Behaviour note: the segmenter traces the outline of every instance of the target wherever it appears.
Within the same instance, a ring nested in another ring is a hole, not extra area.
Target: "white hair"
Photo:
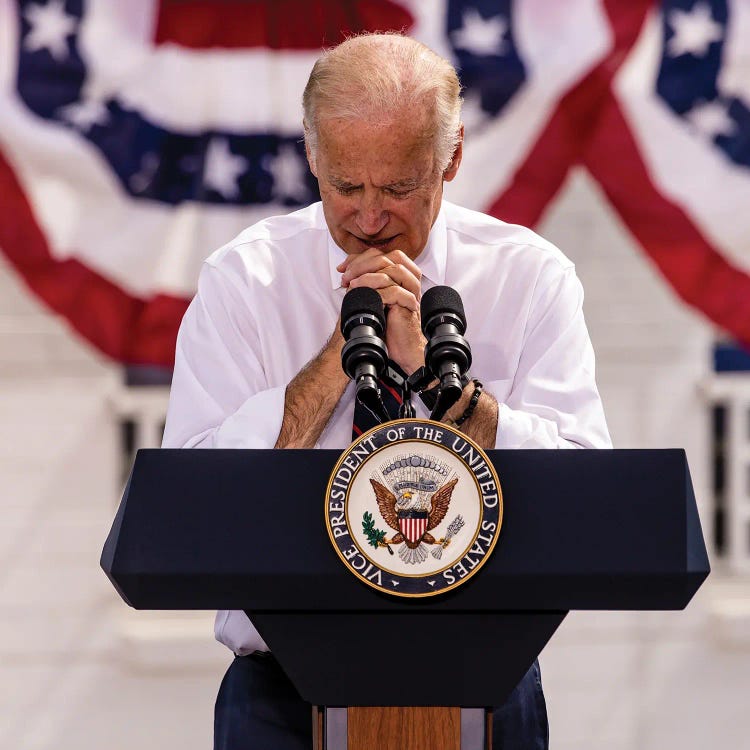
[[[368,33],[351,37],[339,45],[324,52],[314,65],[303,95],[305,141],[314,158],[317,149],[319,121],[323,118],[340,118],[348,120],[385,119],[404,110],[421,106],[431,119],[431,128],[435,143],[436,159],[442,173],[449,165],[460,139],[461,87],[454,66],[422,43],[398,33]]]

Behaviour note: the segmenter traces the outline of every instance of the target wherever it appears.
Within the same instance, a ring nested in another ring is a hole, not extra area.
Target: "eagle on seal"
[[[428,556],[422,544],[447,546],[450,540],[442,538],[436,539],[430,532],[439,525],[447,513],[458,478],[454,478],[434,492],[425,502],[414,498],[412,493],[408,491],[402,492],[398,497],[385,486],[371,477],[370,482],[374,491],[380,512],[387,525],[397,532],[393,538],[383,540],[383,546],[401,544],[398,555],[406,562],[414,564],[423,561]]]

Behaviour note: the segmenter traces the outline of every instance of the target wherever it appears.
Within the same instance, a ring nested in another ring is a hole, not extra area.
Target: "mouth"
[[[362,238],[356,235],[352,235],[358,242],[368,248],[372,247],[381,249],[385,248],[396,239],[397,235],[381,239]]]

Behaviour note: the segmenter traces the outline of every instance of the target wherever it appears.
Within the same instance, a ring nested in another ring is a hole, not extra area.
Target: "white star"
[[[93,125],[106,125],[109,121],[109,114],[106,107],[102,101],[93,99],[85,99],[63,107],[58,110],[59,114],[68,122],[80,131],[88,132]]]
[[[462,27],[453,31],[450,36],[456,48],[466,50],[475,55],[500,55],[505,52],[506,44],[503,38],[508,30],[508,22],[500,15],[485,19],[481,15],[476,8],[467,8],[462,17]]]
[[[308,197],[308,191],[305,184],[306,167],[302,158],[291,144],[280,145],[277,155],[265,157],[264,166],[271,174],[273,178],[273,196],[282,200],[289,198],[294,200],[303,201]]]
[[[48,49],[53,58],[60,63],[70,55],[66,38],[75,32],[77,24],[77,18],[66,14],[64,8],[64,0],[51,0],[45,5],[34,4],[28,7],[24,14],[25,18],[31,26],[31,30],[24,39],[23,48],[31,53],[42,49]]]
[[[728,114],[726,106],[717,100],[697,104],[685,115],[691,124],[700,132],[711,139],[718,135],[733,136],[737,131],[737,124]]]
[[[674,32],[667,45],[667,53],[674,58],[687,53],[700,57],[707,55],[709,44],[723,39],[723,29],[722,25],[713,20],[710,6],[704,2],[698,2],[689,13],[676,9],[669,14],[669,23]]]
[[[230,151],[228,141],[224,138],[215,138],[210,141],[206,154],[203,179],[205,186],[216,191],[226,198],[238,197],[239,193],[237,182],[238,177],[248,169],[248,162],[244,157],[234,154]]]
[[[391,579],[393,580],[391,582],[394,587],[397,587],[399,584],[399,582],[395,580]]]

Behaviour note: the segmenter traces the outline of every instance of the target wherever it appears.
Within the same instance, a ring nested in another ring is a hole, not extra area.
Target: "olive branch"
[[[431,553],[435,559],[441,559],[443,549],[447,547],[453,537],[462,529],[465,524],[465,522],[461,515],[457,515],[448,527],[444,538],[435,549],[433,549]]]
[[[390,546],[385,540],[386,532],[375,528],[375,523],[371,513],[366,510],[363,515],[363,519],[362,523],[363,531],[370,545],[376,548],[383,547],[387,548],[389,553],[393,555],[393,551]]]

